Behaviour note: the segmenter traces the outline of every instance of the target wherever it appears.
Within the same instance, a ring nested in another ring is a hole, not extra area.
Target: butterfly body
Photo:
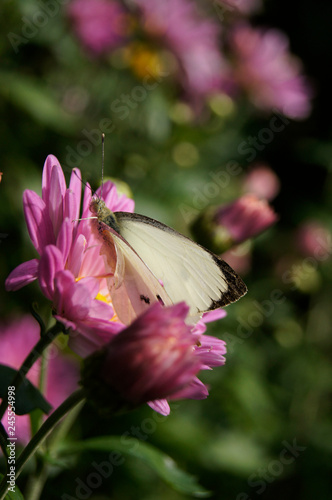
[[[123,212],[110,212],[102,199],[92,199],[90,209],[95,217],[93,223],[104,243],[102,251],[109,266],[114,269],[114,274],[108,282],[113,304],[120,319],[126,323],[130,322],[154,302],[159,301],[165,306],[185,300],[190,307],[189,322],[196,322],[204,312],[219,308],[237,300],[247,292],[246,285],[230,266],[219,257],[190,239],[158,221],[139,214]]]

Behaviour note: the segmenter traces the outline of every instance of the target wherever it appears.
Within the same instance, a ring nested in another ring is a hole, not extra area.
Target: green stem
[[[1,421],[0,424],[0,446],[6,460],[8,459],[7,446],[8,442],[7,440],[8,436],[6,431]]]
[[[29,479],[26,489],[26,494],[25,496],[26,500],[39,500],[43,490],[43,488],[47,479],[49,469],[49,465],[44,462],[44,457],[36,453],[36,459],[37,466],[36,471]],[[81,410],[85,402],[84,399],[74,407],[67,415],[65,419],[56,426],[47,441],[47,449],[52,450],[52,453],[56,446],[58,441],[66,434]]]
[[[11,384],[17,390],[24,380],[27,373],[43,352],[50,343],[55,339],[57,335],[63,331],[64,327],[61,323],[56,323],[53,327],[48,330],[41,338],[26,358],[18,371]],[[0,406],[0,420],[2,419],[5,412],[8,406],[8,396],[4,397]]]
[[[25,464],[36,451],[40,445],[66,413],[76,406],[85,399],[85,393],[84,389],[78,389],[61,404],[50,416],[44,423],[28,444],[19,457],[16,463],[16,478],[19,476]],[[0,484],[0,500],[4,500],[8,489],[7,479],[5,475]]]
[[[25,499],[28,500],[39,500],[39,499],[48,476],[48,465],[43,462],[38,464],[37,472],[33,476],[29,477],[28,482],[26,488]]]

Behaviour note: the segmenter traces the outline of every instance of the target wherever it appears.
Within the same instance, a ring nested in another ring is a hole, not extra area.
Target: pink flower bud
[[[106,413],[135,407],[143,403],[149,403],[153,408],[165,414],[169,412],[168,405],[161,411],[160,400],[185,398],[200,399],[205,398],[208,393],[206,388],[195,376],[200,369],[204,369],[208,366],[215,366],[224,362],[225,347],[223,342],[211,337],[201,338],[185,322],[189,307],[183,302],[167,308],[156,303],[124,330],[120,332],[101,350],[86,359],[82,379],[89,398]]]
[[[247,194],[233,202],[218,209],[215,215],[215,222],[227,231],[229,240],[230,239],[237,244],[245,240],[257,235],[269,227],[276,222],[277,216],[272,208],[266,200],[260,200],[256,195]]]

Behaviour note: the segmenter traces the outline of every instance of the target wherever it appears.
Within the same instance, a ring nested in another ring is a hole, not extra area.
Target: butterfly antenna
[[[77,177],[81,182],[84,185],[90,189],[92,193],[92,189],[90,185],[81,178],[78,174],[76,170],[76,168],[75,168],[72,170]]]
[[[104,145],[105,139],[105,135],[106,134],[102,133],[102,169],[101,186],[101,194],[100,198],[102,199],[103,184],[104,172],[104,157],[105,149]]]

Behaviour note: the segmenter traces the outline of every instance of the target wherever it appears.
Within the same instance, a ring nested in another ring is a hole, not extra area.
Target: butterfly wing
[[[138,254],[155,277],[162,282],[165,290],[173,303],[184,301],[189,305],[190,309],[189,315],[193,321],[197,320],[204,312],[224,306],[239,299],[247,290],[246,286],[242,280],[228,264],[216,255],[162,223],[141,215],[123,212],[115,212],[115,216],[120,234]]]
[[[125,324],[130,324],[137,316],[145,311],[150,305],[158,301],[165,305],[171,305],[172,301],[163,287],[129,244],[115,231],[105,224],[98,222],[98,230],[104,241],[104,244],[101,251],[107,262],[108,268],[115,271],[107,278],[107,282],[114,308],[121,322]]]

